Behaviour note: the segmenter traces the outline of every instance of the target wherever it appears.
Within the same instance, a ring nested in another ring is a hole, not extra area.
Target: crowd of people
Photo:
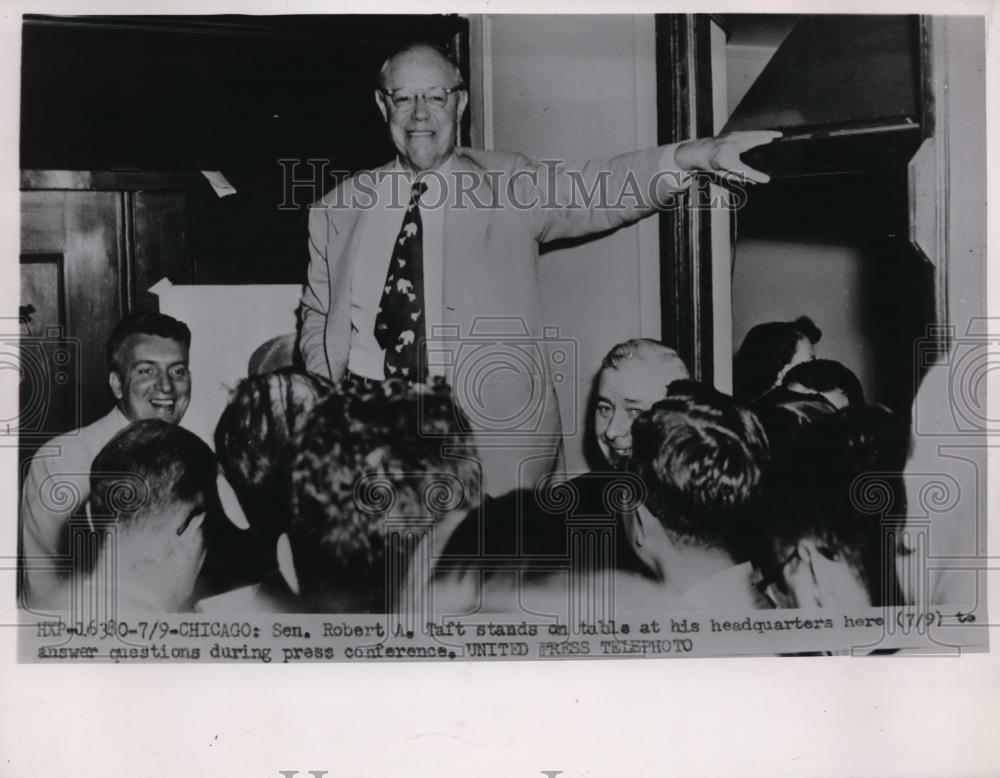
[[[858,378],[843,364],[814,357],[821,332],[807,317],[752,328],[735,356],[733,397],[691,379],[682,358],[666,344],[642,338],[612,347],[594,378],[587,447],[592,471],[566,478],[554,373],[544,358],[523,357],[516,369],[482,370],[480,352],[455,347],[486,324],[518,324],[520,339],[545,340],[537,271],[540,243],[620,229],[677,202],[696,175],[762,185],[769,177],[743,163],[740,154],[779,138],[775,132],[731,133],[549,169],[519,154],[461,148],[456,143],[469,94],[456,63],[435,46],[413,42],[387,57],[378,73],[375,100],[398,155],[391,163],[346,179],[309,209],[309,267],[300,306],[299,368],[268,369],[255,359],[219,420],[212,447],[178,426],[190,400],[189,327],[163,314],[141,314],[123,320],[108,341],[109,382],[116,408],[95,423],[54,439],[35,456],[23,482],[21,520],[22,597],[32,607],[62,607],[84,586],[114,595],[119,606],[150,610],[368,612],[426,611],[451,614],[581,606],[688,610],[889,605],[913,599],[893,572],[908,550],[892,529],[907,517],[900,477],[910,441],[908,422],[866,401]],[[582,188],[619,200],[572,196]]]
[[[878,405],[865,404],[859,381],[847,367],[812,353],[820,332],[811,322],[767,323],[749,332],[735,360],[738,398],[692,380],[676,351],[655,340],[635,338],[610,350],[593,382],[590,439],[594,469],[569,479],[554,471],[534,485],[495,496],[486,493],[473,430],[446,382],[366,381],[350,376],[339,383],[290,367],[242,379],[218,422],[213,448],[180,425],[192,389],[186,361],[191,337],[185,325],[163,314],[142,314],[123,320],[108,342],[109,380],[117,402],[110,416],[58,440],[60,456],[36,455],[24,483],[21,516],[24,603],[35,608],[63,608],[86,587],[114,600],[120,609],[153,611],[382,613],[420,606],[447,615],[561,608],[582,593],[613,591],[615,608],[686,611],[903,605],[908,598],[896,575],[898,557],[910,553],[897,539],[907,511],[901,482],[909,446],[909,422]],[[85,457],[95,449],[85,484],[63,465]],[[69,485],[73,494],[55,506],[51,495]]]

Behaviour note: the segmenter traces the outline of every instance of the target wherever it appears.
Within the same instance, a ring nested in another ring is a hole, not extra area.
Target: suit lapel
[[[331,301],[335,307],[344,308],[349,311],[354,269],[359,253],[363,228],[368,211],[359,208],[351,207],[352,198],[357,198],[366,203],[370,198],[370,194],[358,192],[353,177],[345,183],[343,202],[329,211],[331,241],[336,240],[339,246],[339,256],[337,261],[331,262],[329,267],[331,288],[335,290],[339,300]],[[392,168],[393,162],[366,173],[377,183],[379,174]]]

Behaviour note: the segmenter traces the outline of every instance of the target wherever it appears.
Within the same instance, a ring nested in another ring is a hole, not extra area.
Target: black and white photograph
[[[16,321],[19,485],[17,586],[20,660],[274,662],[416,659],[554,659],[973,651],[987,649],[986,384],[997,327],[985,312],[985,28],[982,16],[777,14],[306,16],[26,16],[22,17],[20,116],[20,302]]]
[[[1000,338],[987,276],[988,198],[996,21],[995,6],[830,8],[704,7],[469,8],[258,2],[123,4],[49,3],[8,11],[0,28],[9,49],[3,160],[8,174],[0,436],[7,510],[0,520],[0,775],[327,776],[907,775],[994,775],[995,666],[989,596],[998,558],[988,510],[997,408],[989,403]]]

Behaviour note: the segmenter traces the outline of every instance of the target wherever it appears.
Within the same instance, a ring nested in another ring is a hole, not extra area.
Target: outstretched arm
[[[731,182],[766,183],[770,178],[742,162],[740,154],[780,137],[781,133],[772,131],[753,131],[688,141],[667,146],[624,154],[609,159],[588,161],[577,165],[560,165],[554,170],[536,166],[537,196],[539,204],[534,210],[535,234],[539,241],[577,237],[618,228],[673,204],[675,195],[685,190],[690,182],[690,174],[703,172],[726,178]]]

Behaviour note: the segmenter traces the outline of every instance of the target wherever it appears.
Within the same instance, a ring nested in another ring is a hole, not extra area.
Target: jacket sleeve
[[[615,229],[634,222],[658,210],[676,206],[678,195],[687,189],[690,180],[689,175],[678,169],[674,157],[675,144],[579,163],[530,163],[512,176],[513,191],[520,204],[530,203],[535,237],[541,242],[557,239],[579,237]]]
[[[312,206],[309,213],[308,228],[308,245],[310,257],[306,280],[300,306],[302,320],[299,341],[299,348],[307,371],[330,378],[331,372],[326,353],[325,340],[326,321],[329,310],[330,291],[329,286],[329,272],[327,256],[327,245],[330,226],[326,210],[318,206]]]
[[[24,481],[20,510],[22,532],[21,549],[25,573],[26,595],[28,602],[36,601],[52,589],[58,580],[57,563],[71,516],[89,498],[89,473],[79,472],[60,473],[54,472],[51,465],[58,459],[37,454],[32,460]]]

